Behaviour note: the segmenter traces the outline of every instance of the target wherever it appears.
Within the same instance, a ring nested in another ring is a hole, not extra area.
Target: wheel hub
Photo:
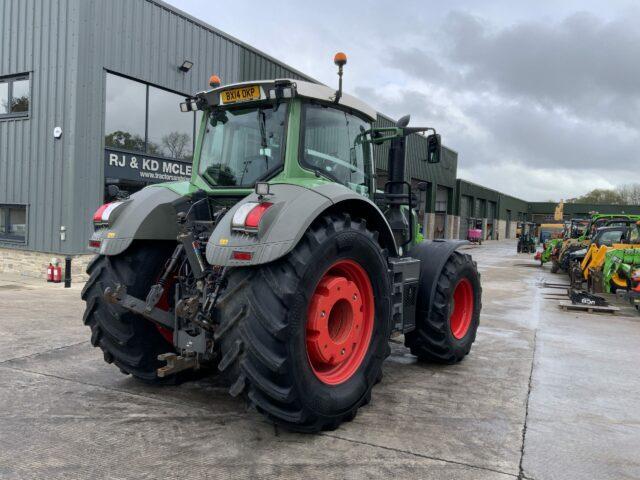
[[[374,302],[372,288],[367,274],[361,266],[350,260],[342,260],[331,267],[319,281],[309,304],[306,329],[306,344],[308,357],[313,371],[320,380],[328,384],[342,383],[352,376],[360,365],[367,351],[373,328]]]
[[[456,285],[452,298],[450,310],[450,328],[453,335],[456,339],[462,339],[467,333],[471,324],[473,313],[474,303],[473,288],[470,281],[466,278],[462,278]]]
[[[359,331],[362,327],[363,319],[361,293],[355,283],[343,277],[339,277],[326,275],[319,284],[313,297],[307,327],[307,348],[311,359],[333,367],[350,357],[359,337]]]

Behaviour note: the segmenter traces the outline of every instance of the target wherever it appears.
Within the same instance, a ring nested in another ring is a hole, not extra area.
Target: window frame
[[[301,168],[310,171],[341,185],[345,185],[330,173],[317,168],[304,161],[305,138],[307,126],[306,123],[306,110],[311,105],[329,108],[344,112],[363,121],[371,127],[372,121],[353,109],[340,104],[336,104],[331,102],[325,102],[313,99],[303,98],[302,101],[300,116],[300,129],[298,156],[298,162]],[[371,144],[365,141],[362,145],[364,150],[368,153],[369,163],[369,170],[367,171],[367,165],[364,165],[365,175],[368,175],[368,186],[370,198],[375,193],[376,183],[376,176],[375,161]]]
[[[0,243],[9,243],[13,245],[27,245],[28,241],[29,229],[29,204],[11,203],[0,203],[0,215],[5,215],[5,221],[7,226],[11,224],[6,222],[10,219],[8,212],[10,208],[24,208],[25,214],[25,220],[26,230],[23,238],[17,238],[0,233]]]
[[[32,85],[30,72],[20,73],[22,74],[9,75],[0,77],[0,83],[7,83],[8,89],[9,109],[10,107],[13,94],[13,85],[15,81],[27,80],[29,87],[29,107],[26,112],[14,112],[0,113],[0,121],[6,120],[30,118],[30,116],[32,105]]]
[[[140,155],[185,163],[193,165],[193,161],[196,154],[195,150],[198,130],[198,117],[197,112],[193,112],[192,147],[192,156],[191,161],[156,154],[148,152],[149,138],[149,87],[153,87],[163,91],[186,98],[190,95],[179,92],[123,74],[110,70],[104,68],[103,109],[103,129],[102,138],[103,150],[107,149],[130,154]],[[108,146],[105,140],[106,134],[107,94],[107,83],[109,74],[131,81],[136,82],[145,87],[145,95],[144,99],[145,106],[144,123],[144,151],[136,151],[120,147]],[[179,112],[179,103],[177,103],[176,108]]]

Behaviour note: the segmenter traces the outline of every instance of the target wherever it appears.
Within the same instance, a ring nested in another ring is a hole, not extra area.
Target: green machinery
[[[606,253],[605,259],[601,274],[594,275],[592,282],[594,292],[603,291],[610,294],[613,290],[621,288],[626,289],[631,286],[631,276],[634,271],[640,268],[640,249],[636,248],[629,248],[627,249],[619,249],[611,250]]]
[[[231,395],[241,397],[273,421],[304,433],[333,428],[354,418],[359,408],[370,401],[372,388],[382,379],[382,363],[390,353],[389,337],[403,334],[405,344],[419,360],[450,364],[458,362],[468,354],[475,339],[481,307],[480,275],[471,256],[457,249],[466,241],[421,241],[414,209],[418,203],[405,176],[405,147],[408,136],[426,134],[425,162],[436,163],[440,157],[440,138],[433,128],[410,127],[408,115],[389,128],[373,128],[377,111],[342,91],[342,72],[347,56],[337,53],[339,89],[298,80],[264,80],[221,86],[218,77],[211,77],[211,89],[186,98],[181,110],[202,112],[190,181],[153,185],[97,209],[90,247],[97,255],[88,268],[90,278],[81,294],[86,303],[84,322],[91,330],[91,343],[102,350],[105,361],[115,364],[121,371],[149,383],[177,382],[199,372],[219,375]],[[377,191],[372,147],[388,144],[388,179],[382,191]]]

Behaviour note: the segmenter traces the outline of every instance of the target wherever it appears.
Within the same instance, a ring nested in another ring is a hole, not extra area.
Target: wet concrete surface
[[[0,277],[0,478],[159,478],[163,477],[236,478],[343,478],[526,479],[640,478],[640,316],[608,315],[561,311],[541,282],[566,282],[566,278],[537,267],[529,255],[517,255],[514,241],[502,241],[469,248],[479,265],[483,283],[483,311],[477,340],[468,359],[455,366],[420,365],[397,338],[392,341],[392,355],[384,365],[384,381],[375,387],[371,404],[361,409],[356,419],[335,431],[314,435],[293,434],[276,428],[228,394],[212,377],[176,386],[154,387],[139,383],[103,361],[100,352],[89,345],[89,330],[81,324],[83,305],[79,298],[79,285],[71,289],[8,277]]]

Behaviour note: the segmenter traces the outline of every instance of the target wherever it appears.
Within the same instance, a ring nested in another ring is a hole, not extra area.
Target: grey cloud
[[[439,50],[420,48],[396,49],[390,55],[390,63],[410,75],[428,82],[443,82],[454,90],[477,93],[484,92],[525,100],[546,109],[561,109],[570,114],[634,128],[640,127],[640,118],[637,114],[640,102],[640,31],[636,27],[638,18],[628,17],[604,21],[589,13],[577,13],[559,22],[523,22],[500,29],[493,27],[486,19],[463,12],[451,12],[428,44],[439,43]]]

